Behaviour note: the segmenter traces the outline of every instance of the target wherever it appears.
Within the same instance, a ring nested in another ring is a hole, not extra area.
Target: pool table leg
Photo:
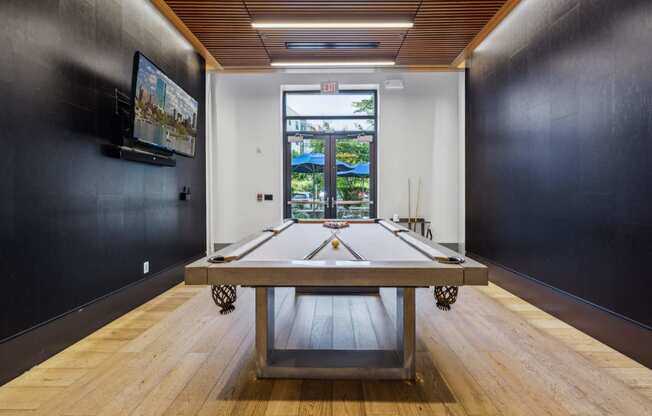
[[[271,355],[274,348],[275,330],[275,289],[272,287],[256,287],[256,310],[255,314],[256,318],[256,340],[257,362],[257,372],[259,377],[263,376],[261,370],[268,367],[271,361]]]
[[[275,327],[275,291],[273,287],[256,287],[256,311],[255,316],[257,377],[262,378],[300,378],[323,379],[379,379],[414,380],[416,376],[415,364],[415,287],[397,288],[396,344],[393,350],[346,350],[274,349]]]
[[[415,315],[415,287],[406,287],[404,288],[397,288],[396,311],[397,315],[396,320],[397,325],[396,342],[397,342],[396,349],[405,372],[409,374],[408,379],[416,379],[416,368],[415,364],[416,358],[415,354],[416,336],[415,332],[416,328]]]

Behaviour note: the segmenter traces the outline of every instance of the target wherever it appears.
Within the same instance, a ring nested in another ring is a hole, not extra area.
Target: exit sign
[[[327,81],[325,82],[321,82],[321,93],[324,94],[337,94],[339,91],[338,81]]]

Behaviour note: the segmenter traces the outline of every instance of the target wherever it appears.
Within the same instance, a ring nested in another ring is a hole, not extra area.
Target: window
[[[347,116],[365,116],[371,118],[375,116],[376,112],[375,107],[375,91],[369,92],[361,92],[343,91],[338,94],[326,95],[316,92],[286,92],[286,115],[289,117],[311,117],[315,118]]]

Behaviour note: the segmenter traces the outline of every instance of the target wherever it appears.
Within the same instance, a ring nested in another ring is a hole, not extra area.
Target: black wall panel
[[[470,60],[467,94],[467,247],[470,251],[645,325],[652,326],[652,280],[649,262],[652,257],[652,39],[652,2],[644,0],[558,0],[552,1],[524,0]]]
[[[0,177],[0,275],[3,279],[0,294],[0,339],[4,339],[78,307],[143,278],[143,262],[149,259],[151,275],[205,252],[206,225],[204,119],[205,76],[204,62],[147,0],[1,0],[0,5]],[[133,57],[137,50],[142,51],[200,103],[198,145],[195,159],[179,157],[175,168],[146,165],[111,158],[101,155],[101,145],[111,142],[117,121],[114,114],[114,88],[130,93]],[[189,184],[193,191],[190,201],[179,201],[179,190]]]

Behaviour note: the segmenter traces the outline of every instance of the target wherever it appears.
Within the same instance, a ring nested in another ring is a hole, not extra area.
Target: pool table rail
[[[239,248],[271,231],[264,231],[254,234],[211,255],[189,264],[185,269],[185,283],[191,285],[219,285],[226,284],[231,285],[280,287],[287,286],[322,286],[345,287],[349,286],[394,287],[418,287],[437,286],[488,285],[487,267],[469,258],[462,264],[446,264],[433,261],[368,261],[316,260],[248,261],[246,256],[239,260],[226,263],[210,263],[208,259],[216,255],[228,256]],[[413,232],[409,232],[415,237],[446,255],[459,256],[456,252],[422,237]]]

